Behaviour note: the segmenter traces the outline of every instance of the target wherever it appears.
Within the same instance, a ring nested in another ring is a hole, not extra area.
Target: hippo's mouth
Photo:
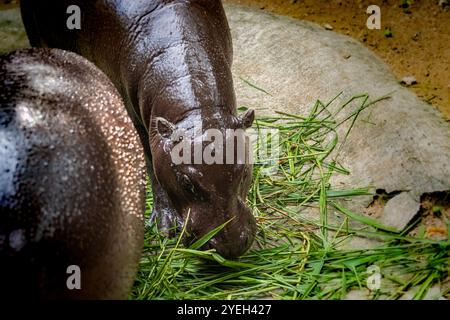
[[[242,224],[237,223],[233,225],[227,225],[198,249],[203,250],[214,250],[223,257],[229,259],[238,257],[245,253],[252,245],[256,232],[256,223],[254,219],[251,219],[246,227],[242,228]],[[213,230],[214,226],[199,234],[203,236],[186,235],[184,239],[186,247],[187,246],[191,245]]]

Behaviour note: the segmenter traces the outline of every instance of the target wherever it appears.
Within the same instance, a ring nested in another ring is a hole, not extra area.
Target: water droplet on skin
[[[20,229],[19,229],[12,231],[9,235],[9,244],[12,249],[16,251],[19,251],[25,246],[26,242],[25,234],[24,230]]]

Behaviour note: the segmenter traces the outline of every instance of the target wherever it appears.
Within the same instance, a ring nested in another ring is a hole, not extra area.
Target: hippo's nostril
[[[216,249],[217,245],[217,239],[216,241],[213,237],[213,239],[211,239],[206,243],[203,245],[201,249],[203,250],[207,250]]]
[[[209,240],[207,244],[212,248],[216,247],[217,245],[217,240],[214,238],[213,238]]]

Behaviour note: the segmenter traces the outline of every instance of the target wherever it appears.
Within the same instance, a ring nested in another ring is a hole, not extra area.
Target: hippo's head
[[[256,223],[252,213],[245,203],[252,177],[251,146],[249,139],[245,134],[245,129],[250,127],[254,119],[254,113],[252,109],[239,117],[233,115],[223,116],[219,119],[201,120],[205,117],[191,117],[174,124],[161,117],[154,119],[150,139],[154,174],[159,185],[167,194],[168,202],[178,221],[184,223],[189,216],[185,236],[188,244],[200,238],[213,229],[228,221],[227,225],[206,244],[203,248],[213,248],[224,257],[235,257],[244,253],[252,244],[256,231]]]

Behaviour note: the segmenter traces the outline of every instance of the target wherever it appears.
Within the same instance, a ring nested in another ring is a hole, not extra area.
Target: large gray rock
[[[336,175],[332,182],[336,187],[359,187],[372,186],[377,189],[384,189],[387,193],[401,192],[387,202],[385,211],[381,218],[383,222],[399,229],[403,228],[419,209],[420,195],[431,192],[450,190],[450,127],[433,107],[420,100],[416,95],[399,84],[387,66],[371,52],[353,39],[322,28],[315,24],[275,15],[242,6],[226,5],[226,11],[233,37],[234,53],[233,71],[238,104],[257,109],[257,114],[270,114],[277,110],[297,114],[307,114],[317,98],[326,103],[342,91],[343,93],[332,107],[336,107],[354,95],[367,93],[374,99],[390,94],[390,99],[381,101],[363,111],[341,151],[340,159],[344,166],[352,171],[350,176]],[[350,208],[360,213],[371,203],[372,196],[353,198]],[[270,93],[270,95],[250,87],[242,78]],[[341,139],[349,124],[340,128]],[[342,118],[355,110],[350,109],[341,113]]]

